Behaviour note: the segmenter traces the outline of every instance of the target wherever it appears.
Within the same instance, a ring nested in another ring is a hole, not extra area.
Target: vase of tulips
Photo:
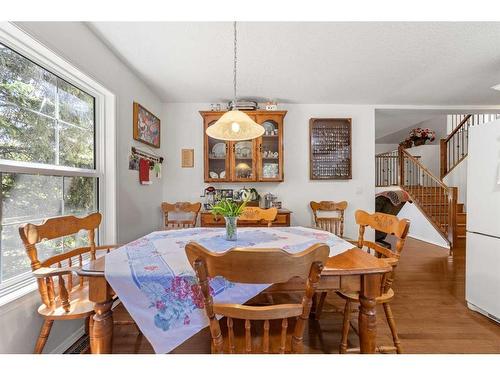
[[[212,207],[211,212],[214,216],[223,216],[225,220],[226,230],[226,240],[231,241],[237,241],[237,222],[238,218],[242,213],[246,205],[247,201],[239,202],[234,201],[230,199],[222,199],[221,201]]]

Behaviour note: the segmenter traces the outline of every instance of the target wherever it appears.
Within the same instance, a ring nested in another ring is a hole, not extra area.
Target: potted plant
[[[428,140],[432,143],[435,139],[435,132],[432,130],[428,128],[415,128],[410,132],[409,137],[413,142],[415,146],[424,145]]]
[[[241,202],[236,202],[230,199],[222,199],[221,201],[212,207],[211,212],[214,216],[220,215],[224,217],[226,225],[226,240],[231,241],[237,241],[237,219],[242,213],[247,203],[247,199]]]

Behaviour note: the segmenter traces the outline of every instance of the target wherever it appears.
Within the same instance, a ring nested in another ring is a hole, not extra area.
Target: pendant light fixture
[[[263,127],[254,121],[245,113],[236,109],[235,107],[237,102],[237,35],[236,22],[233,23],[234,31],[234,54],[233,77],[233,97],[232,108],[222,116],[212,125],[206,129],[206,134],[212,138],[227,141],[233,141],[250,140],[262,136],[265,131]]]

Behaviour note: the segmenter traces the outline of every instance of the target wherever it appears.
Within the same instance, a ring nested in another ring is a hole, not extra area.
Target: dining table
[[[345,240],[331,233],[317,229],[301,227],[238,228],[236,241],[225,240],[225,228],[193,228],[153,232],[118,248],[102,257],[89,262],[77,270],[78,274],[87,278],[89,285],[89,300],[93,302],[95,311],[90,331],[90,350],[92,354],[112,353],[113,327],[112,307],[117,295],[156,353],[168,353],[198,333],[208,325],[202,301],[198,292],[196,276],[187,259],[184,248],[187,243],[194,241],[214,252],[224,252],[234,247],[259,248],[280,248],[291,253],[297,253],[316,243],[326,243],[330,248],[330,256],[324,265],[316,292],[329,292],[342,291],[359,292],[359,302],[358,327],[361,353],[376,353],[376,298],[381,295],[383,274],[393,271],[390,262],[373,256]],[[221,278],[215,278],[209,281],[214,302],[244,303],[261,293],[283,293],[304,292],[305,280],[292,279],[285,283],[269,285],[235,284]]]

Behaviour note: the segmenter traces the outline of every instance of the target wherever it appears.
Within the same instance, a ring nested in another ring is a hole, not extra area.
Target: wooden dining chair
[[[178,202],[174,203],[162,202],[161,208],[163,212],[164,220],[164,230],[174,229],[191,228],[196,226],[198,215],[201,208],[201,203],[199,202],[194,203],[186,202]]]
[[[337,202],[329,201],[321,201],[319,202],[311,201],[310,206],[313,213],[315,226],[320,229],[330,232],[340,237],[344,237],[344,214],[348,204],[346,201]]]
[[[392,266],[392,271],[383,275],[381,296],[376,299],[377,304],[382,304],[386,318],[388,324],[393,338],[393,346],[382,346],[376,349],[380,353],[393,352],[402,353],[402,347],[398,336],[394,318],[389,304],[394,296],[394,292],[392,288],[395,272],[409,229],[410,223],[408,219],[399,219],[395,216],[387,214],[379,213],[370,214],[359,209],[355,213],[356,222],[359,226],[359,232],[358,247],[362,249],[366,248],[370,254],[373,250],[373,255],[379,258],[385,258]],[[351,324],[350,319],[352,303],[359,304],[359,293],[355,292],[350,292],[338,291],[337,294],[346,301],[344,311],[344,315],[342,333],[342,337],[339,352],[342,354],[348,352],[359,352],[359,348],[347,349],[348,337]],[[367,227],[392,235],[397,239],[394,251],[371,241],[365,239],[365,230]]]
[[[321,202],[311,201],[310,205],[313,215],[315,228],[330,232],[339,237],[344,237],[344,216],[348,203],[345,201],[336,202],[332,201],[319,201]],[[327,297],[327,292],[316,293],[314,297],[314,303],[315,307],[314,316],[316,320],[320,319],[326,297]]]
[[[276,218],[278,211],[276,207],[273,207],[268,209],[264,209],[257,207],[248,207],[247,205],[244,209],[238,220],[245,221],[249,221],[266,222],[268,227],[271,227],[273,222]]]
[[[211,252],[197,243],[190,242],[185,249],[190,263],[196,272],[208,319],[212,340],[212,353],[303,353],[303,333],[310,311],[312,297],[318,284],[323,266],[329,255],[329,247],[325,244],[316,244],[297,254],[290,254],[280,249],[233,248],[222,254]],[[295,277],[306,280],[305,292],[301,303],[276,304],[271,306],[252,306],[233,303],[214,303],[210,291],[209,279],[222,275],[228,282],[251,284],[269,284],[286,282]],[[225,317],[225,324],[220,324],[216,314]]]
[[[49,336],[54,320],[62,320],[85,319],[85,326],[87,335],[93,324],[94,304],[88,298],[88,282],[82,277],[78,277],[74,272],[76,268],[81,267],[84,261],[96,259],[97,254],[103,252],[107,253],[119,245],[111,245],[95,246],[95,230],[99,227],[102,218],[100,213],[94,213],[82,218],[71,216],[66,216],[47,219],[40,224],[24,224],[18,230],[31,264],[32,274],[36,278],[42,303],[38,310],[44,321],[34,349],[35,354],[41,353]],[[43,248],[45,241],[59,239],[63,241],[66,236],[76,235],[81,230],[87,231],[88,245],[74,249],[40,260],[40,253]],[[117,323],[124,324],[135,324],[120,302],[114,309],[117,317]]]

